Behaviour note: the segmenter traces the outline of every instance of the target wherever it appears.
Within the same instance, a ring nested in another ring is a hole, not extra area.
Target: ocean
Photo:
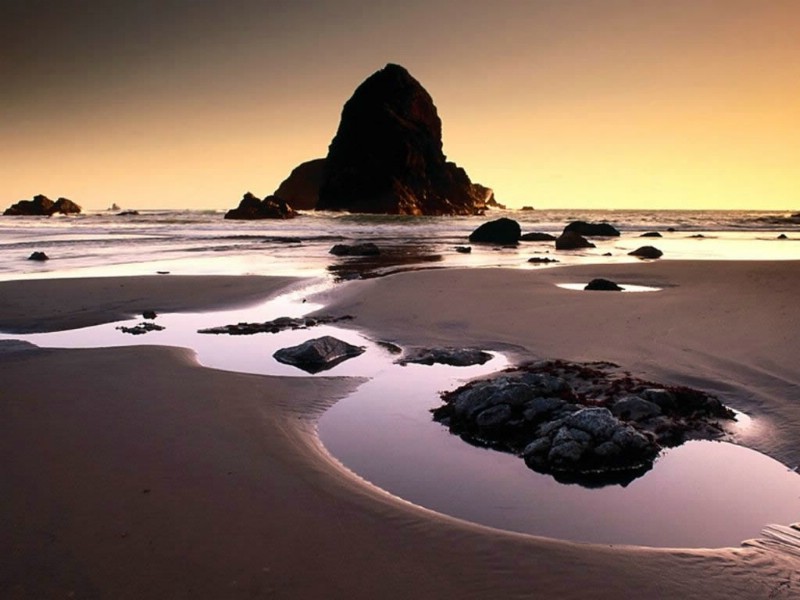
[[[152,274],[160,271],[175,274],[227,274],[288,275],[342,279],[379,275],[410,268],[453,267],[491,267],[548,268],[526,262],[535,255],[558,260],[549,267],[584,262],[624,262],[636,260],[626,254],[641,245],[654,245],[664,252],[663,259],[779,260],[800,258],[800,214],[761,211],[721,211],[567,210],[493,211],[485,216],[463,217],[418,217],[309,212],[291,220],[225,221],[223,210],[142,210],[134,215],[120,215],[115,211],[96,211],[68,217],[0,217],[0,279]],[[619,238],[594,239],[597,248],[583,251],[555,252],[552,242],[526,242],[513,249],[474,245],[471,254],[458,253],[454,246],[468,244],[468,236],[481,223],[504,216],[518,220],[524,232],[543,232],[558,235],[570,221],[609,222],[623,233]],[[381,260],[340,259],[328,254],[333,244],[372,241],[384,250]],[[45,252],[50,260],[43,262],[27,260],[32,252]],[[642,232],[659,231],[663,238],[640,238]]]

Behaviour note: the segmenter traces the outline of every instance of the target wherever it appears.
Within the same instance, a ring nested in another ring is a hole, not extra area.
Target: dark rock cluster
[[[37,195],[31,200],[21,200],[4,211],[3,216],[51,216],[54,214],[79,214],[82,208],[74,202],[66,198],[60,197],[55,202],[43,195]]]
[[[282,317],[262,323],[249,323],[245,322],[229,325],[198,330],[198,333],[207,334],[250,335],[261,333],[277,333],[286,330],[292,330],[307,329],[319,325],[329,324],[354,319],[350,314],[338,317],[321,315],[314,317]]]
[[[293,218],[297,215],[294,210],[288,203],[281,199],[274,196],[267,196],[262,200],[251,193],[246,192],[237,208],[229,210],[224,217],[226,219],[243,220],[264,219],[288,219]]]
[[[123,326],[118,326],[116,329],[132,335],[142,335],[154,331],[160,331],[165,329],[165,327],[149,321],[144,321],[132,327]]]
[[[628,483],[651,468],[654,460],[662,448],[680,444],[689,439],[718,438],[724,434],[719,420],[732,420],[735,415],[716,398],[701,391],[679,386],[665,386],[632,377],[609,363],[574,363],[556,360],[538,362],[507,370],[498,376],[471,382],[455,390],[441,394],[445,405],[433,410],[434,418],[472,444],[490,447],[520,455],[531,469],[553,475],[560,481],[593,486]]]

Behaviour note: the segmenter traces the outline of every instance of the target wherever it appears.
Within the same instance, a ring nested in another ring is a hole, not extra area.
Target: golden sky
[[[442,117],[445,153],[510,206],[531,205],[538,208],[707,208],[800,210],[800,0],[451,0],[361,1],[254,0],[8,0],[0,5],[0,208],[38,193],[70,197],[86,208],[105,208],[113,202],[128,208],[230,208],[247,191],[266,196],[299,162],[325,155],[343,105],[360,82],[390,61],[404,65],[430,92]]]

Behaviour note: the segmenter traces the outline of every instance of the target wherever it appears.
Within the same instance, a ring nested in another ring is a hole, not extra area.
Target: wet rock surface
[[[272,355],[279,362],[295,366],[309,373],[315,373],[330,369],[348,359],[362,354],[366,348],[355,346],[331,336],[325,336],[313,339],[296,346],[280,349]]]
[[[620,231],[610,224],[605,222],[597,223],[593,223],[582,221],[573,221],[565,227],[564,232],[571,231],[583,236],[616,237],[620,236]]]
[[[277,333],[286,330],[294,330],[307,329],[319,325],[330,324],[353,319],[352,315],[335,316],[321,315],[313,317],[308,316],[295,318],[291,317],[282,317],[262,323],[251,323],[243,322],[235,324],[198,330],[198,333],[209,334],[250,335],[260,333]]]
[[[467,366],[483,364],[492,358],[492,355],[487,352],[474,348],[460,348],[444,347],[442,348],[413,348],[406,350],[405,355],[397,363],[403,365],[411,363],[427,365],[440,364],[455,366]]]
[[[469,241],[475,243],[504,244],[517,244],[520,239],[521,233],[521,229],[519,223],[515,220],[503,217],[499,219],[483,223],[470,234]]]
[[[654,460],[663,448],[678,445],[690,439],[715,439],[725,435],[721,422],[734,419],[734,414],[715,397],[701,391],[681,386],[666,386],[636,378],[610,363],[580,363],[552,360],[532,363],[507,370],[491,378],[474,381],[441,395],[445,405],[433,410],[434,419],[471,444],[513,453],[523,458],[528,467],[538,472],[552,474],[558,481],[596,487],[614,484],[626,485],[652,468]]]
[[[562,235],[557,238],[555,242],[555,246],[557,250],[568,250],[588,248],[593,248],[597,247],[575,231],[565,231]]]
[[[366,243],[346,244],[335,244],[329,251],[329,253],[338,256],[376,256],[381,254],[380,250],[377,245],[371,242],[364,242]]]
[[[629,255],[644,259],[657,259],[663,256],[663,252],[660,250],[652,246],[644,246],[628,253]]]
[[[594,278],[584,288],[584,290],[591,291],[623,291],[624,289],[615,282],[602,278]]]
[[[149,321],[145,321],[131,327],[123,326],[116,327],[116,329],[128,334],[135,335],[142,335],[154,331],[160,331],[165,329],[165,327]]]
[[[556,240],[556,236],[547,233],[541,232],[530,232],[524,234],[520,236],[520,241],[528,241],[539,242],[554,241]]]

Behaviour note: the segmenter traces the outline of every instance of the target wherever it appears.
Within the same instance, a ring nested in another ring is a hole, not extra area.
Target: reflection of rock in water
[[[724,433],[718,419],[733,419],[735,415],[716,398],[698,390],[679,386],[666,386],[634,378],[608,363],[571,363],[563,361],[543,361],[510,369],[495,377],[471,382],[453,391],[441,394],[445,404],[433,411],[435,419],[470,443],[520,455],[531,469],[552,475],[559,481],[593,487],[615,484],[626,485],[652,468],[654,460],[662,448],[678,445],[690,439],[720,438]]]
[[[365,279],[378,277],[405,271],[427,268],[426,263],[438,262],[442,260],[442,256],[431,252],[430,248],[424,246],[394,245],[381,245],[379,254],[365,255],[345,255],[327,267],[328,271],[333,275],[336,281],[342,281],[354,279]]]

